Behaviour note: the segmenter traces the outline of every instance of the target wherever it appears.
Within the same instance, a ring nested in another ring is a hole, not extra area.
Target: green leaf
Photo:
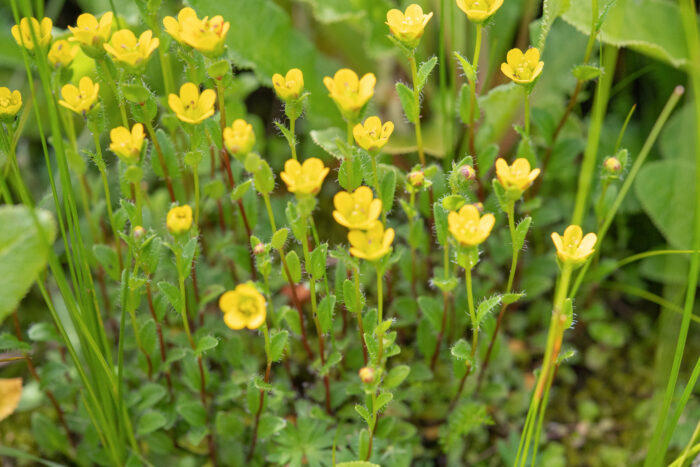
[[[477,149],[486,147],[491,144],[500,142],[505,133],[511,130],[511,126],[513,121],[520,109],[523,97],[523,90],[518,86],[513,83],[509,83],[492,88],[486,95],[478,97],[478,102],[479,108],[483,115],[483,119],[480,124],[480,130],[477,135]]]
[[[218,339],[214,337],[209,335],[205,335],[199,339],[196,345],[195,354],[200,355],[207,351],[212,349],[216,347],[219,343]]]
[[[138,392],[141,399],[136,407],[136,411],[143,411],[149,409],[162,400],[167,394],[166,388],[156,383],[147,383],[139,388]]]
[[[527,234],[529,230],[532,220],[532,219],[529,215],[521,220],[518,224],[515,229],[514,241],[514,245],[515,249],[519,251],[523,248]]]
[[[269,165],[265,160],[261,159],[258,167],[254,174],[253,181],[258,192],[268,194],[274,191],[275,183],[275,177],[273,172]]]
[[[363,178],[362,171],[362,163],[360,157],[345,158],[341,164],[338,173],[338,182],[344,190],[351,192],[358,188],[362,183]]]
[[[342,355],[337,351],[333,351],[327,359],[325,363],[319,371],[319,375],[322,376],[326,375],[331,369],[342,361]]]
[[[301,266],[299,258],[295,250],[290,250],[286,255],[286,260],[292,282],[297,283],[301,281]]]
[[[403,109],[408,121],[415,124],[418,120],[419,113],[419,109],[417,108],[413,91],[404,84],[399,82],[400,83],[396,83],[396,89]]]
[[[571,298],[567,298],[564,303],[562,313],[566,316],[566,320],[564,325],[564,329],[570,328],[573,322],[573,304]]]
[[[206,412],[200,401],[190,400],[179,403],[176,408],[177,413],[181,415],[189,425],[196,427],[197,426],[205,426],[207,417]]]
[[[175,147],[172,141],[166,132],[159,127],[156,131],[156,136],[162,152],[166,167],[171,178],[176,178],[179,171],[178,162]],[[156,152],[151,159],[152,171],[159,177],[164,177],[160,159]]]
[[[362,417],[369,426],[371,423],[372,419],[371,415],[366,407],[362,405],[356,404],[354,407],[356,412]]]
[[[56,342],[60,342],[60,337],[55,327],[50,323],[46,322],[34,323],[36,324],[31,325],[28,331],[28,338],[36,342],[48,342],[52,341]],[[0,345],[0,351],[2,348]]]
[[[373,463],[366,461],[348,461],[350,462],[346,462],[336,463],[335,466],[338,467],[382,467],[378,464]]]
[[[350,279],[345,279],[343,283],[343,299],[346,306],[349,312],[353,313],[357,313],[363,309],[365,301],[362,293],[359,294],[360,298],[359,304],[356,300],[356,293],[354,284]]]
[[[283,330],[278,332],[271,335],[270,340],[270,357],[272,361],[277,361],[281,360],[285,348],[287,344],[289,334],[287,330]]]
[[[28,343],[21,341],[15,336],[9,333],[5,332],[5,333],[0,334],[0,352],[17,351],[21,351],[30,352],[32,348]]]
[[[33,214],[26,206],[1,206],[0,211],[0,323],[12,312],[27,293],[39,274],[45,267],[49,258],[49,250],[56,236],[56,227],[51,213],[43,210],[34,210]],[[39,230],[34,222],[34,215],[38,218]]]
[[[251,180],[246,180],[246,181],[238,185],[232,190],[231,195],[231,200],[235,202],[241,199],[247,192],[251,186],[252,182]]]
[[[137,428],[137,434],[141,436],[146,435],[153,432],[166,425],[167,421],[164,415],[161,412],[153,411],[152,412],[148,412],[142,416],[139,420]]]
[[[335,295],[332,294],[324,297],[321,301],[318,307],[318,317],[321,328],[324,333],[330,332],[332,328],[332,323],[333,313],[335,305],[336,299]]]
[[[271,240],[271,244],[274,249],[281,249],[286,242],[289,233],[289,229],[285,228],[281,228],[274,233]]]
[[[443,307],[439,300],[426,296],[420,296],[418,299],[418,304],[422,312],[436,331],[440,330],[442,321]]]
[[[282,430],[286,425],[286,420],[282,418],[269,414],[264,414],[260,419],[258,430],[258,435],[262,440]]]
[[[587,65],[578,65],[573,69],[572,73],[578,80],[583,81],[587,81],[598,78],[601,74],[603,70],[599,67],[594,65]]]
[[[215,179],[210,181],[203,186],[202,189],[203,196],[216,200],[218,200],[222,198],[226,192],[225,184],[219,179]],[[237,185],[236,188],[237,189],[242,185]],[[233,199],[233,193],[232,196]]]
[[[180,291],[176,286],[170,283],[165,281],[160,281],[158,285],[159,290],[163,293],[168,301],[171,305],[176,311],[180,311],[181,307]]]
[[[683,32],[682,15],[678,3],[659,0],[617,0],[608,11],[599,35],[602,42],[619,47],[627,47],[678,67],[687,66],[690,62]],[[569,10],[563,15],[563,19],[584,34],[589,36],[591,28],[591,2],[573,1]]]
[[[311,253],[310,258],[310,265],[306,265],[314,279],[321,279],[324,275],[326,271],[326,261],[327,257],[328,247],[327,243],[322,243],[315,248]]]
[[[394,199],[396,187],[396,173],[394,170],[390,170],[385,173],[381,181],[380,194],[382,202],[382,208],[383,212],[388,213],[390,212],[393,206]]]
[[[483,320],[495,307],[501,303],[501,294],[497,294],[492,296],[481,301],[478,306],[476,312],[477,327],[481,324]]]
[[[311,130],[310,135],[312,140],[329,154],[339,160],[345,159],[345,154],[339,149],[338,144],[339,141],[344,141],[346,137],[345,133],[341,129],[334,127],[333,127],[322,130]]]
[[[427,80],[438,61],[437,57],[433,56],[428,60],[422,63],[418,71],[417,76],[417,88],[421,93]]]
[[[121,273],[118,264],[118,258],[116,253],[110,246],[98,244],[99,245],[93,245],[93,254],[98,263],[102,266],[112,280],[118,281]]]
[[[502,303],[505,305],[509,305],[516,302],[527,294],[523,293],[509,293],[507,294],[503,294],[501,298]]]
[[[469,61],[469,60],[465,58],[458,52],[455,51],[454,54],[458,60],[467,79],[471,83],[476,82],[476,71],[474,67]]]
[[[143,323],[139,332],[140,334],[141,343],[146,353],[150,354],[154,354],[156,350],[157,339],[156,330],[156,326],[155,322],[151,317]]]
[[[383,380],[382,387],[385,389],[392,389],[398,387],[406,378],[410,372],[410,367],[406,365],[398,365],[390,370]]]
[[[571,0],[544,0],[542,17],[539,25],[540,29],[535,46],[541,53],[544,49],[546,40],[552,25],[557,17],[558,17],[565,13],[571,6]]]
[[[393,394],[390,392],[383,392],[377,396],[374,411],[378,412],[388,404],[393,398]]]
[[[471,356],[471,346],[466,340],[462,338],[457,341],[451,348],[451,355],[455,358],[459,360],[464,361],[470,360]]]
[[[471,92],[470,88],[467,84],[463,84],[458,97],[459,103],[459,115],[463,124],[468,125],[471,118],[471,108],[472,104],[471,97]],[[479,120],[481,116],[481,109],[477,98],[474,113],[474,121]]]
[[[198,239],[194,237],[188,240],[183,249],[182,255],[181,268],[182,268],[180,272],[184,278],[188,278],[191,272],[192,263],[195,256],[198,244]]]
[[[646,213],[671,246],[676,249],[692,249],[693,216],[687,214],[694,212],[697,186],[695,178],[695,169],[693,165],[682,159],[668,159],[646,163],[640,170],[635,182],[635,189],[636,195]]]

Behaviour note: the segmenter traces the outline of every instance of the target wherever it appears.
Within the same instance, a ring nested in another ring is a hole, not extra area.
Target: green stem
[[[472,268],[465,268],[465,278],[467,295],[469,312],[472,326],[472,345],[471,354],[472,360],[475,356],[477,351],[478,339],[478,326],[474,303],[472,287]]]
[[[421,126],[420,109],[420,90],[418,86],[417,65],[415,55],[415,49],[409,58],[409,62],[411,70],[413,88],[414,104],[417,115],[415,115],[415,132],[417,148],[420,162],[422,167],[426,166]]]
[[[289,143],[290,144],[291,154],[293,159],[297,161],[296,145],[295,126],[296,118],[290,118],[290,132],[294,140]],[[352,141],[350,141],[351,145]]]
[[[366,366],[368,362],[368,354],[364,337],[364,332],[362,316],[362,311],[359,305],[361,302],[361,294],[359,276],[360,274],[359,265],[354,271],[355,301],[357,305],[357,314],[358,328],[360,340],[362,348],[364,361],[364,365]]]
[[[470,156],[476,157],[475,142],[475,123],[476,115],[475,111],[476,105],[476,80],[469,82],[470,96],[469,129],[468,131]],[[483,26],[477,23],[476,28],[475,47],[472,64],[478,75],[479,62],[481,45],[483,33]],[[477,166],[475,163],[474,165],[478,177],[478,171]]]
[[[141,189],[140,182],[135,182],[137,183],[132,183],[132,187],[134,191],[135,197],[136,217],[136,221],[137,225],[143,225],[143,220],[142,209],[143,201],[142,199],[143,195]]]
[[[377,281],[377,295],[378,293],[377,304],[378,313],[377,316],[377,325],[381,331],[377,337],[378,339],[378,350],[377,365],[380,369],[382,366],[384,335],[385,333],[383,324],[383,276],[384,272],[378,264],[376,267]]]
[[[530,136],[530,92],[526,88],[525,92],[524,105],[524,115],[525,133],[529,140]]]
[[[121,90],[117,82],[114,78],[109,67],[109,64],[105,58],[100,61],[104,70],[107,81],[112,88],[114,92],[114,96],[119,108],[122,121],[122,125],[128,129],[129,128],[127,115],[126,110],[123,99],[121,94]]]
[[[195,200],[195,204],[194,223],[199,229],[200,204],[200,192],[199,181],[198,164],[194,164],[192,168],[193,172],[194,192]]]

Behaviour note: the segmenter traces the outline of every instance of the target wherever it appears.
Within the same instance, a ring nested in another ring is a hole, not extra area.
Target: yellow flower
[[[410,4],[403,14],[399,9],[392,9],[387,12],[387,19],[386,23],[389,27],[393,35],[400,41],[412,48],[416,47],[424,32],[424,28],[432,17],[434,13],[424,14],[422,8],[416,4]]]
[[[350,243],[350,253],[357,258],[373,261],[377,260],[389,253],[395,234],[394,230],[391,228],[384,230],[384,226],[380,221],[375,220],[366,231],[360,230],[351,230],[348,234],[348,239]]]
[[[594,233],[589,233],[583,236],[581,227],[577,225],[569,225],[565,231],[563,237],[556,232],[551,233],[551,237],[557,251],[557,256],[561,262],[576,265],[583,263],[589,256],[593,254],[595,245],[597,241],[597,235]]]
[[[469,20],[478,23],[483,22],[496,12],[503,4],[503,0],[457,0],[457,5],[467,16]]]
[[[174,235],[185,233],[190,230],[193,221],[192,210],[188,204],[183,206],[177,206],[170,209],[166,218],[166,225],[169,232]]]
[[[378,117],[373,116],[366,119],[364,124],[359,123],[354,127],[353,132],[354,138],[358,145],[367,151],[372,152],[380,150],[385,146],[394,130],[394,122],[388,121],[383,124]]]
[[[266,302],[264,297],[251,282],[237,285],[235,289],[224,293],[220,298],[219,302],[219,306],[224,315],[225,324],[232,329],[239,330],[246,327],[252,330],[259,328],[266,321]]]
[[[214,104],[216,100],[216,91],[209,89],[204,90],[200,96],[199,89],[194,83],[188,82],[181,86],[179,96],[171,93],[168,98],[168,102],[171,109],[181,121],[193,124],[197,124],[214,114]]]
[[[0,421],[1,421],[11,415],[16,409],[20,401],[22,392],[22,378],[0,378]]]
[[[292,159],[287,160],[283,171],[280,176],[287,186],[289,192],[297,194],[314,194],[318,193],[324,180],[330,169],[324,166],[322,161],[317,158],[309,158],[301,164],[296,160]]]
[[[297,99],[301,94],[304,88],[304,83],[302,71],[296,68],[288,70],[285,77],[278,73],[273,75],[272,80],[275,91],[280,98],[285,101]]]
[[[99,84],[93,82],[89,77],[86,76],[80,79],[78,88],[70,83],[63,86],[61,92],[63,100],[59,100],[59,104],[79,114],[85,115],[92,110],[97,102],[99,88]]]
[[[252,150],[256,140],[252,125],[241,119],[236,119],[230,127],[225,127],[223,135],[226,148],[234,155],[245,156]]]
[[[22,105],[22,98],[21,94],[18,90],[10,91],[10,89],[6,87],[0,87],[0,118],[13,117],[18,113]]]
[[[159,45],[159,39],[152,37],[152,30],[147,30],[142,33],[137,40],[133,32],[127,29],[123,29],[114,33],[111,38],[109,43],[103,45],[104,49],[111,55],[114,60],[128,65],[132,67],[138,67],[144,64],[151,54]]]
[[[68,66],[73,60],[79,51],[79,47],[72,45],[66,40],[57,40],[52,45],[48,54],[48,58],[53,67],[55,68]]]
[[[356,118],[359,112],[371,98],[374,93],[374,87],[376,83],[376,78],[374,74],[370,73],[366,74],[360,80],[355,72],[349,69],[340,69],[335,74],[333,78],[329,77],[325,77],[323,81],[329,92],[331,97],[344,115],[348,118]]]
[[[125,162],[132,164],[138,163],[144,141],[144,132],[142,123],[136,123],[132,128],[131,133],[126,127],[120,126],[111,130],[110,135],[111,140],[110,149],[120,158]]]
[[[178,42],[184,44],[184,41],[182,37],[182,33],[188,20],[191,19],[198,19],[195,10],[189,7],[184,7],[179,12],[177,18],[169,16],[164,17],[163,24],[166,32]]]
[[[448,223],[449,231],[460,244],[466,246],[475,246],[484,242],[490,234],[495,222],[495,218],[493,214],[487,214],[480,216],[479,210],[473,203],[462,206],[459,212],[455,211],[450,212],[448,216]]]
[[[86,13],[82,14],[77,18],[76,27],[67,26],[74,35],[68,40],[80,43],[85,52],[92,57],[100,56],[104,53],[103,44],[110,38],[113,16],[113,12],[107,12],[101,16],[99,22],[92,14]]]
[[[350,229],[363,230],[368,229],[377,220],[381,213],[382,209],[382,199],[374,198],[372,190],[366,186],[360,186],[352,193],[345,191],[341,191],[335,195],[334,200],[335,211],[333,211],[333,217],[339,224]]]
[[[227,33],[230,27],[230,23],[225,21],[221,15],[217,15],[210,19],[207,16],[199,20],[196,15],[185,18],[183,23],[180,23],[181,28],[179,34],[182,41],[200,52],[208,56],[219,56],[223,51]]]
[[[499,181],[505,190],[516,190],[523,191],[530,187],[539,174],[541,169],[531,170],[528,160],[524,158],[517,158],[510,167],[503,158],[498,158],[496,162],[496,174]]]
[[[27,17],[21,19],[19,25],[14,25],[11,29],[11,33],[18,45],[22,46],[29,50],[33,50],[35,46],[32,37],[32,29],[38,40],[41,47],[47,46],[51,40],[51,32],[53,25],[52,20],[46,17],[41,20],[41,24],[36,18],[25,18]]]
[[[507,53],[506,62],[501,64],[501,71],[514,82],[520,84],[527,84],[531,83],[541,74],[544,64],[540,59],[540,51],[536,48],[529,48],[524,54],[519,48],[513,48]]]

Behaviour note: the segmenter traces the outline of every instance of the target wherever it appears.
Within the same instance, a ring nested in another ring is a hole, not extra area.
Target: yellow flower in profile
[[[180,32],[180,36],[184,42],[205,55],[210,56],[219,56],[223,51],[227,34],[230,27],[230,23],[225,21],[221,15],[217,15],[210,19],[206,17],[200,20],[196,16],[187,18],[186,17],[183,27]]]
[[[57,40],[52,45],[48,54],[48,59],[54,68],[65,67],[71,63],[79,51],[79,47],[71,44],[66,40]]]
[[[80,79],[78,88],[71,84],[67,84],[62,87],[61,94],[63,99],[59,100],[59,104],[75,112],[84,116],[93,109],[97,102],[99,90],[99,84],[93,82],[89,77],[86,76]]]
[[[16,90],[12,91],[6,87],[0,87],[0,118],[13,117],[18,113],[22,106],[22,97],[20,91]]]
[[[238,156],[245,156],[252,150],[256,140],[252,125],[241,119],[236,119],[231,126],[224,129],[223,135],[225,145],[229,152]]]
[[[219,306],[224,315],[224,321],[227,326],[234,330],[240,330],[246,328],[253,330],[258,328],[266,321],[266,302],[264,297],[251,282],[237,285],[235,289],[224,293],[219,300]]]
[[[506,62],[501,64],[501,71],[514,82],[518,84],[527,84],[531,83],[541,74],[544,64],[540,59],[540,53],[537,48],[531,47],[524,54],[519,48],[513,48],[507,53]]]
[[[302,71],[296,68],[288,70],[285,77],[280,74],[274,74],[272,78],[272,82],[275,90],[280,99],[287,101],[299,98],[304,88],[304,80]]]
[[[530,164],[526,158],[517,158],[510,167],[503,158],[498,158],[496,162],[496,174],[499,181],[506,190],[515,189],[522,192],[531,186],[540,173],[540,169],[531,170]]]
[[[205,89],[200,96],[199,88],[193,83],[189,82],[181,85],[179,96],[175,94],[170,94],[168,98],[168,103],[171,109],[181,121],[192,124],[197,124],[214,114],[214,104],[216,100],[216,91],[209,89]]]
[[[159,38],[152,38],[153,34],[151,30],[144,31],[137,39],[133,32],[127,29],[123,29],[114,33],[109,42],[102,45],[114,60],[135,68],[139,67],[145,63],[151,54],[159,45]]]
[[[325,77],[323,81],[330,94],[329,94],[346,118],[356,118],[359,112],[371,98],[374,93],[374,87],[376,83],[376,76],[371,73],[365,74],[360,80],[354,71],[345,68],[337,71],[333,78],[329,77]]]
[[[394,230],[391,228],[385,230],[381,221],[375,220],[366,231],[362,230],[351,230],[348,234],[348,240],[350,243],[350,253],[357,258],[364,259],[370,261],[375,261],[383,257],[389,253],[395,234]]]
[[[425,14],[420,6],[416,4],[412,4],[407,7],[404,13],[397,9],[392,9],[387,12],[387,19],[386,23],[389,27],[392,34],[400,41],[412,48],[416,47],[424,32],[424,28],[432,17],[434,13]]]
[[[457,5],[467,16],[470,21],[477,23],[483,22],[496,12],[503,4],[503,0],[457,0]]]
[[[342,191],[336,194],[334,198],[335,211],[333,211],[333,216],[337,223],[350,229],[361,230],[367,230],[379,217],[382,210],[382,199],[374,198],[372,190],[366,186],[360,186],[352,194],[346,191]]]
[[[495,219],[494,215],[489,213],[481,216],[478,208],[472,204],[468,204],[461,207],[459,211],[453,211],[448,214],[448,225],[449,231],[460,244],[466,246],[475,246],[481,244],[488,238],[495,223]]]
[[[189,231],[192,225],[193,220],[192,209],[188,204],[183,206],[177,206],[170,209],[166,218],[166,226],[169,232],[174,235],[177,235],[185,233]]]
[[[364,124],[358,123],[353,129],[353,133],[355,140],[359,146],[369,152],[373,152],[378,151],[385,146],[394,130],[394,122],[388,121],[383,124],[379,118],[375,116],[371,116],[365,120]]]
[[[309,158],[301,164],[296,160],[292,159],[287,160],[285,164],[284,171],[279,175],[285,183],[289,192],[297,194],[315,194],[319,192],[323,182],[330,169],[324,166],[323,162],[317,158]]]
[[[182,31],[184,30],[185,26],[189,19],[193,19],[197,20],[197,16],[195,10],[189,7],[184,7],[179,12],[177,18],[169,16],[164,17],[163,24],[166,32],[178,42],[184,44],[184,40],[182,36]]]
[[[120,159],[130,164],[135,164],[139,162],[140,156],[144,141],[144,132],[142,123],[136,123],[132,128],[131,133],[126,127],[120,126],[115,128],[110,131],[110,137],[111,141],[110,148]]]
[[[84,13],[77,18],[76,27],[68,26],[73,35],[69,40],[79,43],[85,52],[92,57],[100,56],[104,54],[103,45],[110,37],[113,18],[113,12],[107,12],[101,16],[99,22],[93,14]]]
[[[11,33],[18,45],[22,46],[29,50],[33,50],[35,46],[32,36],[32,29],[39,42],[39,46],[45,47],[50,43],[53,24],[51,19],[46,17],[39,22],[36,18],[25,18],[20,19],[20,25],[14,25],[11,29]]]
[[[576,265],[582,264],[590,256],[594,253],[594,248],[597,241],[597,235],[594,233],[589,233],[584,236],[581,227],[577,225],[569,225],[565,231],[563,237],[556,232],[551,233],[551,237],[557,251],[557,256],[561,262]]]

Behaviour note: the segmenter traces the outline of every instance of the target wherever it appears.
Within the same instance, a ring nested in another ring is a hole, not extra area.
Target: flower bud
[[[358,373],[360,378],[364,383],[368,384],[374,382],[375,374],[375,372],[373,368],[369,367],[364,367],[360,369]]]
[[[255,255],[259,255],[265,252],[265,246],[262,242],[258,242],[253,249],[253,251]]]
[[[603,162],[604,171],[609,175],[619,175],[622,170],[622,165],[618,158],[614,157],[609,157]]]
[[[473,203],[475,207],[476,207],[479,212],[479,213],[483,213],[484,209],[484,207],[483,203],[479,202],[475,203]]]
[[[173,235],[179,235],[188,232],[192,225],[192,208],[188,205],[178,207],[174,207],[168,212],[166,220],[166,225],[169,232]]]
[[[410,184],[414,187],[419,187],[423,185],[424,181],[424,172],[419,170],[420,171],[414,171],[409,173],[408,176],[408,180]]]
[[[132,229],[132,234],[134,238],[138,240],[142,239],[145,235],[146,233],[145,229],[142,226],[138,225]]]
[[[464,179],[468,181],[474,180],[476,177],[476,173],[473,167],[469,165],[463,165],[459,170]]]

